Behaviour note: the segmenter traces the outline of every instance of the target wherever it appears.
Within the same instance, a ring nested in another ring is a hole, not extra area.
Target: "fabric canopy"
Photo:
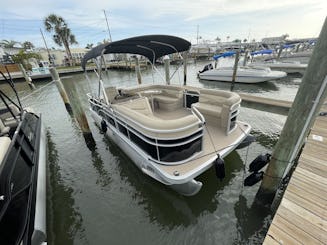
[[[148,35],[144,36],[140,36],[109,43],[99,45],[89,51],[83,58],[81,65],[85,71],[85,66],[88,60],[101,56],[101,54],[120,53],[126,53],[143,55],[147,58],[153,63],[159,58],[172,53],[181,52],[189,50],[191,43],[181,38],[173,36],[165,35]]]

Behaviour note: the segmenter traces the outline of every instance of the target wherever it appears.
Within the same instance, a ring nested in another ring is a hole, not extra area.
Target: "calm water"
[[[249,174],[244,171],[244,164],[248,165],[258,154],[271,151],[283,126],[285,116],[258,111],[243,107],[239,119],[249,122],[253,128],[253,133],[258,139],[248,148],[235,151],[225,158],[227,177],[221,182],[216,179],[214,170],[210,169],[198,178],[205,184],[199,194],[193,197],[183,197],[141,173],[127,156],[106,137],[100,131],[94,124],[88,113],[88,106],[85,94],[91,90],[96,91],[97,84],[88,82],[81,73],[61,79],[67,86],[74,83],[82,105],[86,112],[95,142],[95,146],[88,146],[75,120],[67,113],[54,83],[47,81],[39,82],[35,85],[40,89],[32,95],[25,83],[18,83],[17,87],[23,100],[23,105],[32,107],[36,111],[41,112],[47,129],[48,137],[48,189],[47,208],[48,234],[49,244],[202,244],[261,244],[271,220],[270,209],[256,205],[253,201],[259,185],[242,188],[242,180]],[[250,93],[262,96],[291,100],[295,95],[300,82],[299,77],[287,77],[286,79],[255,85],[235,85],[235,91]],[[230,84],[224,83],[199,81],[195,75],[207,62],[188,65],[188,83],[203,87],[229,89]],[[136,84],[134,72],[111,71],[110,79],[105,79],[105,85],[129,86]],[[151,69],[142,71],[144,83],[152,82]],[[183,77],[182,72],[175,75],[175,81]],[[90,78],[95,78],[94,74],[90,73]],[[7,87],[0,84],[1,89]],[[175,68],[171,67],[171,73]]]

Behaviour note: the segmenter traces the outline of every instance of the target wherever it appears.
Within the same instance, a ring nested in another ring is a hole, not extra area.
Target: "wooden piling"
[[[31,77],[27,76],[29,75],[27,74],[25,69],[22,64],[19,64],[19,67],[22,73],[25,80],[28,84],[29,86],[32,90],[35,89],[35,86],[32,82],[32,81]]]
[[[239,59],[239,51],[237,51],[235,57],[234,65],[233,70],[232,82],[230,90],[233,91],[236,78],[238,65]]]
[[[66,89],[71,105],[73,112],[74,118],[76,119],[83,134],[90,134],[91,132],[83,107],[81,102],[79,93],[77,88],[75,82],[71,81],[67,82],[63,84]]]
[[[280,46],[276,60],[279,60],[283,50],[283,44],[280,45],[282,46]]]
[[[274,150],[270,164],[269,164],[258,192],[257,197],[267,199],[265,200],[273,199],[282,179],[294,163],[299,152],[300,151],[316,116],[327,95],[327,38],[327,17],[322,29],[309,63],[299,88],[292,107],[289,112],[286,122]]]
[[[164,60],[165,74],[165,78],[167,86],[168,85],[170,84],[170,70],[169,72],[170,61],[169,56],[166,55],[163,60]]]
[[[64,103],[67,111],[71,114],[72,112],[72,108],[68,97],[65,89],[61,81],[58,73],[55,67],[50,67],[49,69],[51,76],[57,87]]]
[[[135,69],[137,77],[137,80],[139,85],[142,84],[141,74],[140,69],[139,61],[137,56],[135,56]]]
[[[184,61],[183,65],[184,69],[184,74],[183,79],[184,77],[183,81],[184,79],[184,86],[186,86],[187,82],[187,54],[189,53],[185,52],[183,54],[183,63]]]
[[[247,57],[249,52],[250,51],[246,50],[244,55],[243,66],[246,66],[247,61]]]

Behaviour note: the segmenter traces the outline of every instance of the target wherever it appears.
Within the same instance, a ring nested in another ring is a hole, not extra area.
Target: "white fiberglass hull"
[[[288,74],[297,73],[304,74],[305,71],[307,67],[307,64],[303,64],[290,62],[281,62],[271,63],[267,62],[269,63],[257,63],[259,64],[254,63],[249,66],[257,67],[255,66],[263,67],[267,67],[275,71],[282,71],[287,73]]]
[[[285,77],[286,73],[284,72],[267,70],[263,69],[258,69],[254,68],[254,69],[249,68],[245,69],[241,68],[237,70],[235,81],[235,82],[240,83],[257,83],[262,82],[279,79]],[[234,69],[226,68],[218,68],[220,69],[216,69],[208,70],[204,72],[199,74],[199,78],[205,80],[219,81],[232,82],[233,70]]]

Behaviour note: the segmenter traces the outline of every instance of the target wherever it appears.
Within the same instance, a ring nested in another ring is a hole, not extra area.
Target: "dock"
[[[242,100],[242,106],[264,111],[274,113],[285,115],[287,115],[289,110],[292,106],[292,101],[280,100],[269,98],[251,95],[250,94],[238,93],[240,96]]]
[[[263,244],[269,245],[276,244],[327,244],[327,161],[324,159],[327,159],[327,115],[322,114],[317,117],[299,159],[297,167],[294,171],[275,215],[269,229]],[[327,113],[327,102],[321,108],[322,113]]]
[[[106,64],[107,69],[124,70],[135,70],[135,62],[129,61],[115,61]],[[62,74],[66,74],[79,73],[84,72],[82,68],[80,67],[67,67],[63,68],[57,68],[57,70],[60,75]],[[48,72],[39,72],[41,73],[30,74],[31,79],[34,80],[46,78],[51,78],[51,74]],[[23,73],[20,71],[11,71],[9,70],[11,74],[12,79],[24,79]],[[86,68],[87,71],[92,71],[97,68],[96,67],[95,65],[87,65]],[[141,69],[143,69],[147,67],[147,63],[143,61],[139,63]],[[5,79],[1,75],[0,77],[0,81]],[[4,70],[5,75],[6,75],[6,71]]]

